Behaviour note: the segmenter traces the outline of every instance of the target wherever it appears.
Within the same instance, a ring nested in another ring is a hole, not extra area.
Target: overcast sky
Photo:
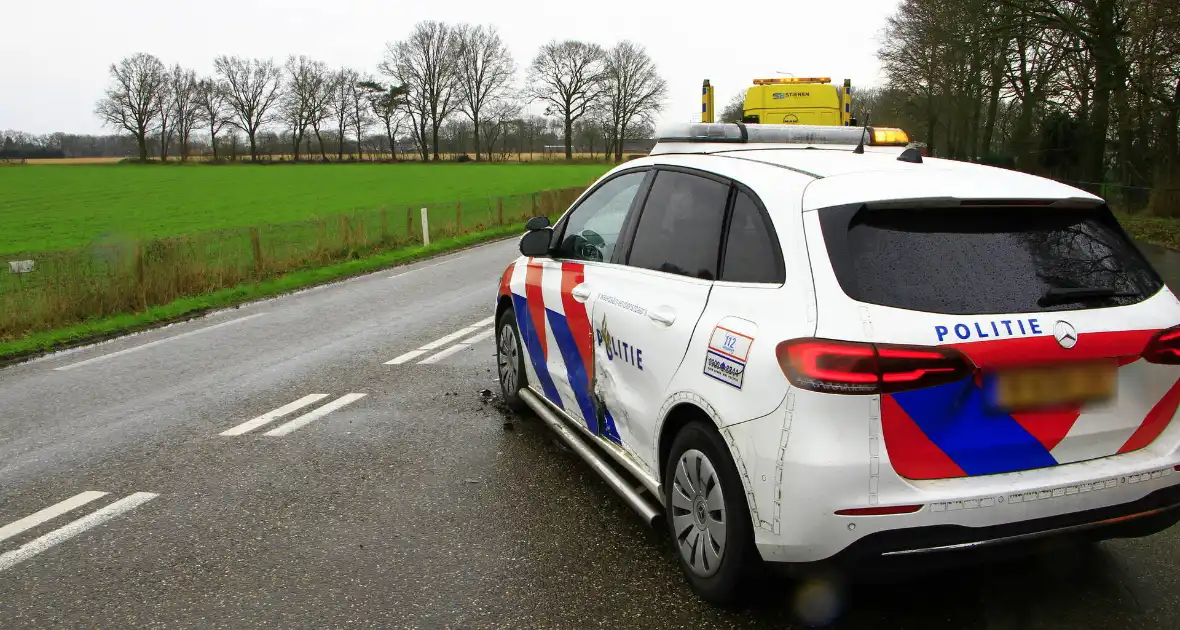
[[[105,131],[91,111],[108,82],[108,65],[137,51],[153,53],[170,66],[176,62],[208,74],[216,54],[232,54],[283,59],[289,54],[306,54],[334,66],[344,65],[374,73],[390,41],[403,38],[415,22],[427,19],[497,25],[520,69],[520,83],[538,46],[551,39],[583,39],[607,47],[625,38],[645,45],[670,87],[662,120],[698,120],[700,82],[708,77],[717,88],[717,109],[756,78],[788,73],[798,76],[830,76],[835,83],[851,77],[854,87],[881,83],[876,54],[886,16],[893,12],[897,0],[783,0],[768,3],[647,0],[499,0],[408,1],[404,0],[151,0],[4,0],[0,9],[0,128],[42,133],[58,131],[92,133]]]

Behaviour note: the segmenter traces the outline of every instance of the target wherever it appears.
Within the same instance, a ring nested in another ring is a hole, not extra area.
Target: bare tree
[[[318,90],[312,94],[312,99],[309,103],[309,121],[317,140],[322,161],[327,162],[326,150],[322,130],[332,115],[332,103],[338,81],[337,73],[328,70],[326,66],[321,66],[319,70],[321,77],[320,86]]]
[[[365,131],[374,123],[370,112],[367,89],[363,85],[373,82],[370,76],[354,76],[354,80],[349,85],[350,96],[352,101],[351,106],[351,122],[356,138],[358,160],[363,160],[362,140]]]
[[[160,158],[162,162],[167,162],[169,150],[174,130],[175,95],[172,89],[171,81],[172,81],[171,73],[166,70],[165,80],[161,85],[159,123]]]
[[[167,71],[163,63],[152,54],[138,53],[108,67],[112,84],[96,105],[95,112],[107,125],[129,131],[137,141],[140,160],[147,160],[147,136],[162,111],[162,87],[166,82]]]
[[[356,71],[346,68],[342,68],[333,74],[331,85],[332,90],[328,104],[328,110],[332,119],[336,122],[338,145],[338,161],[343,161],[344,145],[353,117],[353,109],[352,86],[357,82],[358,78]]]
[[[327,71],[324,64],[302,55],[297,58],[293,56],[289,57],[285,65],[287,77],[287,89],[284,93],[280,107],[280,116],[290,129],[294,160],[298,161],[300,157],[300,147],[303,142],[307,129],[312,123],[315,105],[318,101],[320,92],[324,90]]]
[[[202,121],[199,87],[195,71],[183,68],[179,65],[174,65],[169,77],[173,111],[173,124],[178,140],[181,161],[187,161],[190,150],[190,140],[193,129]]]
[[[616,162],[622,160],[624,142],[628,133],[637,123],[650,124],[661,108],[667,95],[667,83],[659,74],[653,61],[643,47],[628,41],[622,41],[607,52],[604,64],[605,112],[609,135],[608,141],[613,145]]]
[[[493,101],[489,106],[485,115],[484,140],[488,160],[492,161],[495,144],[499,139],[506,137],[507,130],[520,115],[521,107],[519,100],[510,96],[506,98]]]
[[[381,71],[407,88],[406,108],[415,126],[415,133],[419,136],[424,160],[430,158],[425,137],[428,124],[431,130],[431,143],[434,161],[439,159],[439,128],[457,106],[458,44],[451,27],[441,22],[425,21],[416,24],[407,40],[388,44],[386,58],[381,65]]]
[[[547,104],[546,114],[559,116],[564,124],[564,136],[567,161],[572,158],[572,146],[573,124],[591,110],[603,93],[604,50],[596,44],[572,40],[559,42],[555,40],[543,46],[535,57],[530,70],[530,96]]]
[[[734,94],[723,108],[717,122],[730,123],[739,123],[743,121],[744,115],[744,108],[746,92],[743,90]]]
[[[229,115],[225,87],[212,78],[206,78],[199,81],[197,87],[197,100],[201,118],[208,127],[210,135],[210,142],[214,161],[218,160],[218,149],[217,135],[228,121]]]
[[[359,84],[374,116],[383,125],[390,148],[392,160],[397,161],[396,138],[403,120],[403,109],[405,98],[405,87],[394,85],[387,86],[372,80],[367,80]]]
[[[280,68],[271,60],[248,59],[223,55],[216,58],[214,66],[227,88],[226,95],[234,116],[232,124],[246,133],[249,141],[251,160],[257,160],[257,135],[260,128],[270,120],[271,110],[279,98],[282,81]]]
[[[459,108],[473,123],[473,141],[476,160],[481,158],[481,126],[485,112],[499,101],[509,98],[511,91],[511,83],[516,71],[515,63],[494,26],[472,26],[464,24],[455,30],[458,49],[458,86]]]

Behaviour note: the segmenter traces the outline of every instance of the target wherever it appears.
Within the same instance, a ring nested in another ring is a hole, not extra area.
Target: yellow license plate
[[[1117,365],[1113,362],[1095,362],[1064,366],[1029,368],[1003,371],[995,374],[995,406],[1010,410],[1040,408],[1105,400],[1115,395],[1117,380]]]

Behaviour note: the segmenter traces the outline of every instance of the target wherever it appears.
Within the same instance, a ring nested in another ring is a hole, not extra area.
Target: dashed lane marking
[[[296,418],[264,434],[270,437],[281,437],[301,428],[314,421],[325,416],[366,396],[364,393],[349,393],[310,412]]]
[[[293,402],[238,425],[221,433],[220,436],[236,436],[244,434],[304,407],[328,397],[328,394],[311,394]]]
[[[475,326],[469,326],[423,346],[418,349],[427,351],[436,349],[446,345],[477,331],[479,328]]]
[[[0,528],[0,542],[10,538],[88,503],[107,495],[107,492],[95,491],[86,491],[37,512]]]
[[[460,342],[419,362],[419,364],[432,364],[461,351],[482,340],[490,337],[494,332],[494,330],[487,330]]]
[[[30,541],[13,550],[0,555],[0,572],[7,570],[53,547],[135,508],[159,496],[157,493],[137,492],[55,530]],[[79,495],[72,499],[77,499]]]
[[[65,371],[139,351],[164,343],[203,333],[223,327],[238,324],[266,314],[267,313],[256,313],[243,317],[209,326],[196,330],[186,332],[125,349],[55,368],[54,371]]]
[[[385,363],[385,365],[398,365],[404,363],[420,356],[429,351],[425,350],[413,350],[397,357],[394,359]]]
[[[385,365],[399,365],[415,359],[431,351],[442,347],[468,336],[493,323],[495,317],[489,317],[468,326],[399,356],[385,363]],[[434,357],[447,356],[463,348],[453,349],[448,349],[447,354],[440,353]],[[432,363],[431,358],[419,363]]]

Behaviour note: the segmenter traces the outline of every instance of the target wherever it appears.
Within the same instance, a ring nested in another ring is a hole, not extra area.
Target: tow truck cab
[[[743,108],[743,122],[762,124],[790,124],[836,126],[856,126],[856,121],[851,116],[851,81],[846,79],[841,87],[832,85],[829,77],[817,78],[789,78],[755,79],[754,85],[747,90]]]

